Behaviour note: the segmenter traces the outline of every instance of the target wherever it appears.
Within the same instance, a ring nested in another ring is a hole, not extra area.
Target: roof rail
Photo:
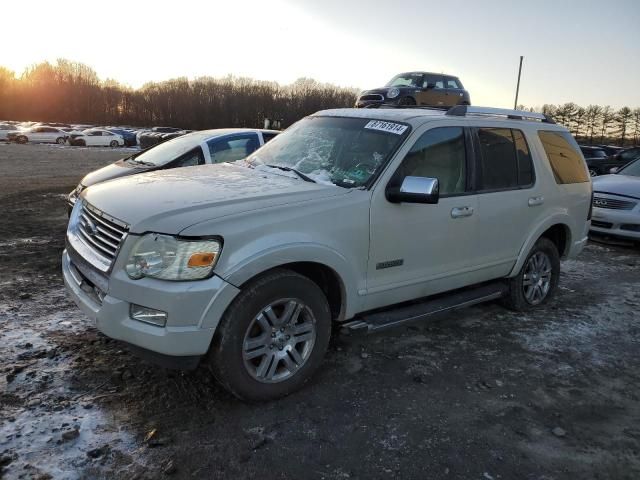
[[[479,107],[463,105],[456,105],[447,110],[446,115],[453,116],[479,115],[496,116],[506,116],[508,119],[521,120],[529,119],[538,120],[544,123],[556,124],[555,122],[550,116],[540,113],[517,110],[487,107]]]

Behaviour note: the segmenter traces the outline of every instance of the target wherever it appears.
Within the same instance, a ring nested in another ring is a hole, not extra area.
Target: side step
[[[409,323],[427,319],[436,315],[488,301],[500,298],[507,293],[508,287],[504,282],[500,281],[484,285],[457,290],[452,293],[439,295],[434,298],[428,299],[419,303],[415,303],[388,310],[364,314],[341,325],[341,333],[349,335],[360,334],[365,334],[377,332]]]

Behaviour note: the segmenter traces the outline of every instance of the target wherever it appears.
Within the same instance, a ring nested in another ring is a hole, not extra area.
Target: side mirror
[[[388,186],[385,194],[388,201],[394,203],[410,203],[437,204],[439,200],[439,183],[437,178],[432,178],[412,176],[408,176],[404,178],[400,187],[394,186]]]
[[[612,174],[615,174],[619,171],[619,167],[614,167],[612,168],[611,168],[609,172]]]

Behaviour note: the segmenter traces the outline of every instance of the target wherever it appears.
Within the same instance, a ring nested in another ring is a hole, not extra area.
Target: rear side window
[[[579,149],[575,141],[568,132],[546,131],[540,130],[538,134],[548,158],[556,180],[557,184],[580,183],[589,182],[590,178],[585,167],[584,162],[579,152]]]
[[[480,149],[480,164],[478,170],[478,191],[486,191],[515,189],[532,185],[534,180],[534,172],[530,152],[523,133],[519,130],[496,128],[478,128],[477,133]]]

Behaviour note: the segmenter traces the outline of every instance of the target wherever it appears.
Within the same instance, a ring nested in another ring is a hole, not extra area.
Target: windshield
[[[398,86],[421,87],[423,82],[423,74],[419,73],[408,73],[404,74],[400,74],[392,78],[386,85],[388,87]]]
[[[246,159],[252,167],[265,166],[296,170],[317,183],[332,184],[347,188],[365,186],[380,170],[393,154],[410,130],[409,126],[400,123],[358,118],[318,117],[308,117],[295,124]]]
[[[138,163],[150,166],[163,166],[199,144],[200,135],[196,134],[190,135],[189,134],[173,139],[172,139],[154,146],[144,151],[129,157],[126,161],[132,163]]]
[[[617,173],[621,175],[635,176],[639,176],[640,178],[640,159],[638,159],[629,164],[623,168],[619,171]]]

